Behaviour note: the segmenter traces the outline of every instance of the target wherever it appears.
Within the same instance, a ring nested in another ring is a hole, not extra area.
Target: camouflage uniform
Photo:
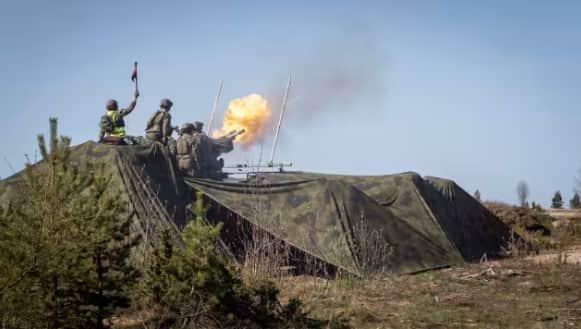
[[[207,172],[207,167],[209,152],[209,145],[208,141],[209,137],[203,132],[203,123],[196,121],[194,124],[194,130],[192,136],[193,140],[192,147],[192,153],[193,155],[196,174],[197,177],[206,177],[208,173]]]
[[[194,157],[193,150],[194,138],[193,134],[194,130],[194,126],[191,124],[184,124],[180,130],[180,136],[177,140],[177,151],[176,149],[178,163],[178,167],[182,173],[192,176],[194,176]]]
[[[117,101],[113,99],[109,100],[106,104],[106,108],[107,112],[105,116],[107,117],[111,126],[108,132],[103,122],[100,125],[100,131],[98,137],[98,141],[107,143],[120,144],[125,136],[126,134],[124,117],[130,114],[134,110],[139,94],[135,92],[134,98],[127,108],[119,110]],[[101,121],[103,121],[102,117]]]
[[[160,110],[156,111],[150,118],[147,123],[146,130],[146,135],[147,139],[153,142],[156,141],[167,144],[171,136],[172,132],[174,128],[171,125],[171,116],[169,112],[173,104],[169,99],[162,99],[160,103]]]

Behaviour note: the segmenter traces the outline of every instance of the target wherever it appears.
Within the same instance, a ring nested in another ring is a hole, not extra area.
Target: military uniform
[[[148,140],[161,142],[167,144],[168,140],[171,136],[173,129],[171,125],[171,116],[169,112],[173,104],[169,99],[162,99],[160,106],[160,110],[156,111],[150,118],[147,123],[146,130],[146,136]]]
[[[134,99],[127,108],[118,110],[118,106],[117,101],[112,99],[107,102],[106,107],[107,113],[102,117],[100,125],[100,130],[98,138],[99,142],[114,144],[124,144],[123,139],[126,135],[125,124],[124,117],[130,114],[135,109],[137,98],[140,94],[136,93]]]
[[[197,177],[206,177],[208,173],[207,168],[209,149],[208,137],[203,131],[203,123],[198,121],[194,122],[194,130],[192,136],[192,154],[194,159],[195,173]]]
[[[177,140],[176,152],[177,154],[178,168],[185,174],[192,176],[194,176],[195,166],[194,164],[195,162],[193,151],[194,138],[193,134],[194,126],[191,124],[184,124],[180,130],[180,136]]]

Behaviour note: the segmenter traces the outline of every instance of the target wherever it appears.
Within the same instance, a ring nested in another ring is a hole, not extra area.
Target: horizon
[[[581,161],[579,128],[581,113],[576,107],[581,102],[581,21],[581,3],[564,1],[558,6],[524,2],[475,4],[447,1],[436,4],[365,2],[297,2],[287,5],[263,2],[256,6],[237,4],[231,6],[183,1],[170,4],[142,4],[138,2],[60,3],[24,1],[0,4],[0,41],[6,50],[0,53],[1,95],[7,109],[3,120],[0,177],[4,178],[23,168],[26,154],[34,157],[37,133],[47,133],[49,116],[58,116],[60,133],[72,137],[74,145],[96,139],[99,119],[109,98],[117,99],[121,108],[130,102],[133,91],[130,76],[134,60],[139,62],[140,97],[135,111],[127,118],[128,134],[142,135],[147,117],[157,109],[159,99],[169,97],[175,104],[172,112],[174,125],[196,120],[207,123],[220,80],[224,80],[224,88],[215,123],[219,123],[229,101],[255,92],[267,97],[276,118],[289,73],[294,77],[275,160],[296,163],[292,170],[361,175],[379,175],[413,171],[421,175],[449,178],[472,195],[478,189],[484,200],[517,203],[516,185],[524,179],[532,190],[529,199],[547,207],[555,191],[560,190],[566,205],[572,194]],[[261,146],[239,147],[225,157],[227,164],[258,160]],[[267,155],[273,138],[270,134],[263,145]]]

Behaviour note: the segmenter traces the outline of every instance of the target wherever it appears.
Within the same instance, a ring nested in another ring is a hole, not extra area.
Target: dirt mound
[[[546,236],[550,235],[553,228],[552,224],[556,219],[541,210],[515,206],[499,202],[484,202],[483,204],[502,221],[513,228],[517,232],[524,230],[530,232],[536,232]]]

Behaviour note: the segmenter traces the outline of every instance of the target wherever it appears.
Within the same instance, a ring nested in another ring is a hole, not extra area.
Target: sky
[[[581,166],[581,1],[287,1],[56,1],[0,0],[0,97],[3,109],[0,124],[0,177],[6,177],[23,168],[25,154],[34,159],[37,133],[47,133],[49,116],[58,116],[60,132],[73,138],[73,144],[96,139],[99,119],[109,98],[117,99],[121,105],[130,103],[133,87],[129,78],[134,60],[139,62],[140,97],[136,109],[127,119],[129,134],[141,135],[149,115],[157,109],[160,98],[167,97],[175,103],[172,112],[175,124],[197,120],[207,122],[220,79],[225,83],[217,117],[221,117],[229,100],[256,92],[266,97],[276,114],[289,74],[294,78],[275,160],[293,163],[294,170],[352,174],[389,174],[409,171],[452,179],[471,194],[478,188],[484,199],[517,203],[516,186],[521,179],[529,184],[532,200],[548,206],[553,193],[559,189],[567,200],[571,198],[575,179]],[[239,148],[225,157],[227,163],[259,161],[260,146],[248,148]],[[269,156],[272,134],[263,141],[264,158]]]

